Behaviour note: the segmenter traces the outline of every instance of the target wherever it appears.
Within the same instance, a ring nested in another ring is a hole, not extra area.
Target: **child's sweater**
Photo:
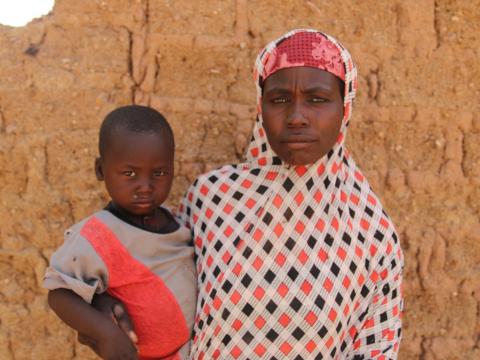
[[[194,320],[196,301],[196,278],[190,232],[187,228],[181,226],[174,232],[163,234],[146,231],[126,223],[108,211],[102,210],[76,224],[66,231],[64,244],[53,254],[45,276],[44,286],[49,289],[65,288],[70,289],[90,303],[94,294],[106,291],[124,303],[134,323],[136,333],[139,339],[138,345],[141,357],[164,357],[175,353],[181,347],[180,358],[186,358],[189,350],[189,341]]]

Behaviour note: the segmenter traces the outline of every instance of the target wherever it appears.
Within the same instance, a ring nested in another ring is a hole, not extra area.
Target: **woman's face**
[[[340,131],[343,115],[343,97],[341,93],[341,80],[330,73],[316,68],[308,67],[294,67],[279,70],[267,78],[263,88],[262,107],[263,123],[269,143],[274,151],[284,162],[294,165],[304,165],[314,163],[325,155],[334,146]]]

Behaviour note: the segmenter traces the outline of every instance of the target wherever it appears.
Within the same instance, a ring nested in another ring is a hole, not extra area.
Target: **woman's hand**
[[[96,344],[97,353],[102,359],[111,360],[138,360],[138,350],[128,337],[119,327],[112,323],[112,326],[107,329],[97,341]]]
[[[115,298],[105,293],[100,295],[95,295],[92,304],[94,308],[110,318],[116,325],[109,329],[101,339],[96,340],[82,333],[78,333],[78,339],[79,343],[88,346],[98,355],[105,359],[137,359],[137,350],[134,345],[138,340],[133,328],[133,324],[128,315],[123,304]],[[130,341],[126,339],[127,335]]]
[[[100,355],[96,341],[92,338],[86,335],[79,332],[77,334],[77,339],[80,344],[85,345],[91,348],[96,354],[100,356]]]
[[[92,306],[99,311],[108,316],[119,326],[135,345],[139,341],[134,331],[133,323],[130,318],[126,310],[124,305],[117,299],[105,293],[99,295],[95,295],[92,302]]]

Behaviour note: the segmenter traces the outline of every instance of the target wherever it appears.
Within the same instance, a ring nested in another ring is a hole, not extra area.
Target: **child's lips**
[[[134,206],[140,208],[150,208],[154,206],[154,202],[152,201],[138,201],[133,203]]]

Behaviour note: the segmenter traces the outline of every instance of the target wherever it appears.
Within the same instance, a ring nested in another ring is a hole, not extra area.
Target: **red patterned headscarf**
[[[304,66],[316,68],[328,71],[344,81],[345,79],[345,70],[340,50],[335,44],[324,35],[315,31],[299,31],[277,43],[270,53],[266,52],[262,60],[264,67],[262,78],[265,79],[275,72],[281,69],[293,67]]]
[[[349,52],[333,38],[316,30],[293,30],[267,45],[256,60],[254,75],[257,88],[258,113],[246,162],[222,167],[199,177],[187,192],[181,208],[182,219],[192,230],[197,258],[199,293],[192,351],[193,359],[249,359],[298,358],[351,359],[356,358],[381,359],[396,359],[400,337],[402,300],[400,288],[403,259],[395,229],[369,184],[344,147],[346,131],[357,86],[357,73]],[[263,126],[261,110],[263,81],[280,68],[308,66],[328,71],[345,81],[344,114],[339,135],[333,148],[314,164],[293,166],[283,163],[270,147]]]

